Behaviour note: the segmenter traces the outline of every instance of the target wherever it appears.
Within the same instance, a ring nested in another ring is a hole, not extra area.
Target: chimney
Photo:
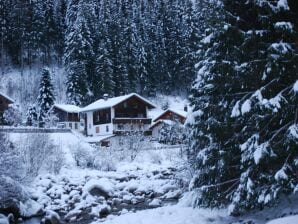
[[[107,100],[109,96],[108,94],[104,94],[103,97],[104,100]]]
[[[187,112],[188,112],[188,106],[186,104],[184,107],[184,111]]]

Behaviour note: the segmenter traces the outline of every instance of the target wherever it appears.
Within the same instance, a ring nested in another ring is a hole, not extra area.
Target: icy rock
[[[80,215],[82,212],[83,211],[79,209],[75,209],[73,210],[72,210],[66,214],[64,219],[67,221],[75,220],[79,214]]]
[[[1,214],[0,215],[0,224],[7,224],[14,223],[14,216],[11,214],[10,214],[6,217],[5,215]]]
[[[28,194],[27,194],[19,183],[8,177],[2,176],[0,176],[0,213],[7,214],[13,214],[16,218],[20,217],[21,213],[20,208],[20,203],[23,202],[27,201],[29,198]]]
[[[161,200],[159,199],[153,199],[149,204],[149,206],[153,207],[157,207],[161,205]]]
[[[171,191],[167,193],[163,196],[163,198],[168,199],[179,199],[182,193],[181,194],[181,190],[177,190],[175,191]]]
[[[109,215],[111,211],[111,207],[110,206],[106,204],[101,204],[103,205],[97,205],[96,207],[92,207],[91,214],[99,217],[100,218],[104,218]]]
[[[113,198],[112,203],[113,201],[113,205],[118,206],[120,203],[121,205],[122,200],[118,198]]]
[[[21,201],[20,206],[20,212],[22,217],[25,218],[30,218],[35,216],[39,216],[43,214],[44,212],[42,206],[37,202],[31,199],[30,199],[23,203]]]
[[[83,192],[91,194],[93,196],[101,196],[105,198],[109,198],[113,194],[114,190],[114,185],[110,180],[105,178],[102,178],[98,180],[94,179],[92,179],[87,182],[83,188]]]
[[[61,222],[61,220],[59,214],[51,210],[47,210],[46,212],[46,216],[42,219],[41,224],[60,224]]]

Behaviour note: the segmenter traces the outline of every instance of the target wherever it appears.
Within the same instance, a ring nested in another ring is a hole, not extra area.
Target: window
[[[69,123],[69,128],[72,129],[72,123]]]
[[[107,124],[106,128],[106,132],[109,132],[109,126]]]
[[[96,127],[96,133],[100,133],[100,127]]]
[[[111,123],[111,109],[109,108],[107,109],[100,110],[93,112],[93,124],[95,125]]]
[[[75,129],[78,129],[78,125],[79,124],[75,123]]]

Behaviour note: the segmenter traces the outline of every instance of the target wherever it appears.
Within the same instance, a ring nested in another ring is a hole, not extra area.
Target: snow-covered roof
[[[5,94],[1,92],[0,91],[0,95],[7,99],[8,100],[12,103],[16,102],[11,98]]]
[[[149,128],[150,129],[151,129],[155,127],[158,125],[162,124],[173,125],[175,124],[175,121],[169,120],[163,119],[165,120],[159,120],[153,123]]]
[[[160,117],[169,112],[171,112],[185,118],[187,117],[187,112],[182,110],[178,110],[173,108],[170,108],[164,111],[156,117],[153,121],[158,121],[156,120],[160,119]]]
[[[78,106],[67,104],[54,104],[54,108],[55,107],[66,112],[71,113],[79,113],[81,109],[81,108],[78,107]]]
[[[152,103],[146,99],[139,95],[135,93],[125,95],[116,97],[105,99],[101,99],[81,109],[81,112],[85,112],[97,110],[102,109],[109,108],[113,107],[126,100],[134,96],[138,98],[144,102],[152,108],[153,108],[157,107]]]

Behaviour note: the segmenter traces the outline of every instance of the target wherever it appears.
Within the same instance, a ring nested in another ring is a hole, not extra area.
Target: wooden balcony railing
[[[152,120],[153,119],[147,118],[114,118],[113,120],[113,124],[151,124]]]

